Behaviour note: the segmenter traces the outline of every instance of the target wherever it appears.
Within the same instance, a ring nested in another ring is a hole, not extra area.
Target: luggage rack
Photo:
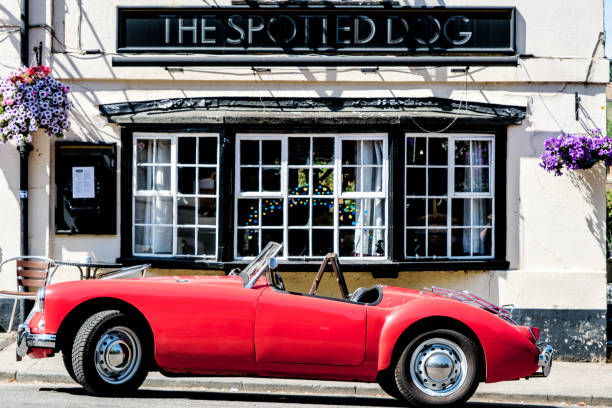
[[[514,325],[518,325],[518,323],[512,319],[512,313],[514,309],[514,305],[505,305],[501,307],[486,300],[465,290],[458,291],[437,287],[432,287],[430,288],[424,288],[424,290],[439,295],[473,305],[479,307],[499,316],[501,318]]]

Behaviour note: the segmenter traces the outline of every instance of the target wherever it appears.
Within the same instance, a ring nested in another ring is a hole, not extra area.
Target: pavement
[[[612,363],[583,363],[554,361],[550,377],[480,385],[472,401],[493,401],[538,404],[567,404],[612,406]],[[149,374],[143,386],[154,388],[184,388],[204,391],[320,395],[370,397],[389,397],[375,384],[344,382],[235,377],[169,378],[155,372]],[[37,359],[25,358],[20,362],[15,361],[15,336],[0,333],[0,382],[37,382],[63,384],[73,383],[65,369],[60,355],[51,358]]]

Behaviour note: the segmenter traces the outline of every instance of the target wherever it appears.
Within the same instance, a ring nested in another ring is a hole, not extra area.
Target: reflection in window
[[[236,155],[240,172],[237,191],[236,220],[236,257],[252,257],[272,239],[285,242],[284,256],[300,258],[321,257],[334,251],[345,257],[386,257],[386,190],[383,170],[386,163],[385,142],[383,136],[331,135],[277,135],[263,136],[239,135]],[[269,151],[268,158],[264,159],[264,151]]]
[[[492,173],[493,136],[441,135],[406,135],[406,149],[405,248],[407,258],[429,257],[434,258],[454,258],[493,257],[494,212]]]
[[[217,217],[217,179],[218,144],[216,135],[195,135],[144,134],[136,133],[134,143],[134,153],[136,177],[134,189],[133,250],[134,254],[197,256],[216,257]]]

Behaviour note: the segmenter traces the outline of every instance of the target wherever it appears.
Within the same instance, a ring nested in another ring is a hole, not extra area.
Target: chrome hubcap
[[[426,359],[424,365],[426,374],[433,380],[440,382],[445,380],[449,378],[453,371],[454,366],[452,359],[448,356],[442,353],[435,353]]]
[[[410,362],[410,374],[413,381],[418,388],[429,396],[446,396],[450,395],[459,389],[465,381],[468,370],[467,361],[463,352],[457,344],[449,340],[441,338],[433,338],[421,342],[416,348],[412,355]]]
[[[121,384],[132,378],[137,371],[142,357],[142,351],[140,342],[137,336],[131,329],[121,326],[117,326],[109,329],[102,335],[97,343],[94,357],[96,370],[102,379],[111,384]]]

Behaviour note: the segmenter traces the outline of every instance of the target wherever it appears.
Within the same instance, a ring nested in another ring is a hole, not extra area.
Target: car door
[[[366,306],[328,298],[283,292],[270,288],[265,288],[258,302],[255,326],[255,345],[256,363],[280,363],[317,364],[347,366],[357,366],[363,362],[365,354],[366,328]]]
[[[256,308],[261,289],[246,289],[239,285],[194,285],[187,282],[175,289],[171,286],[165,286],[165,292],[158,291],[154,302],[147,301],[155,306],[146,314],[155,333],[156,345],[155,353],[157,363],[166,371],[177,373],[215,374],[253,373],[255,368],[254,344],[253,340]]]

